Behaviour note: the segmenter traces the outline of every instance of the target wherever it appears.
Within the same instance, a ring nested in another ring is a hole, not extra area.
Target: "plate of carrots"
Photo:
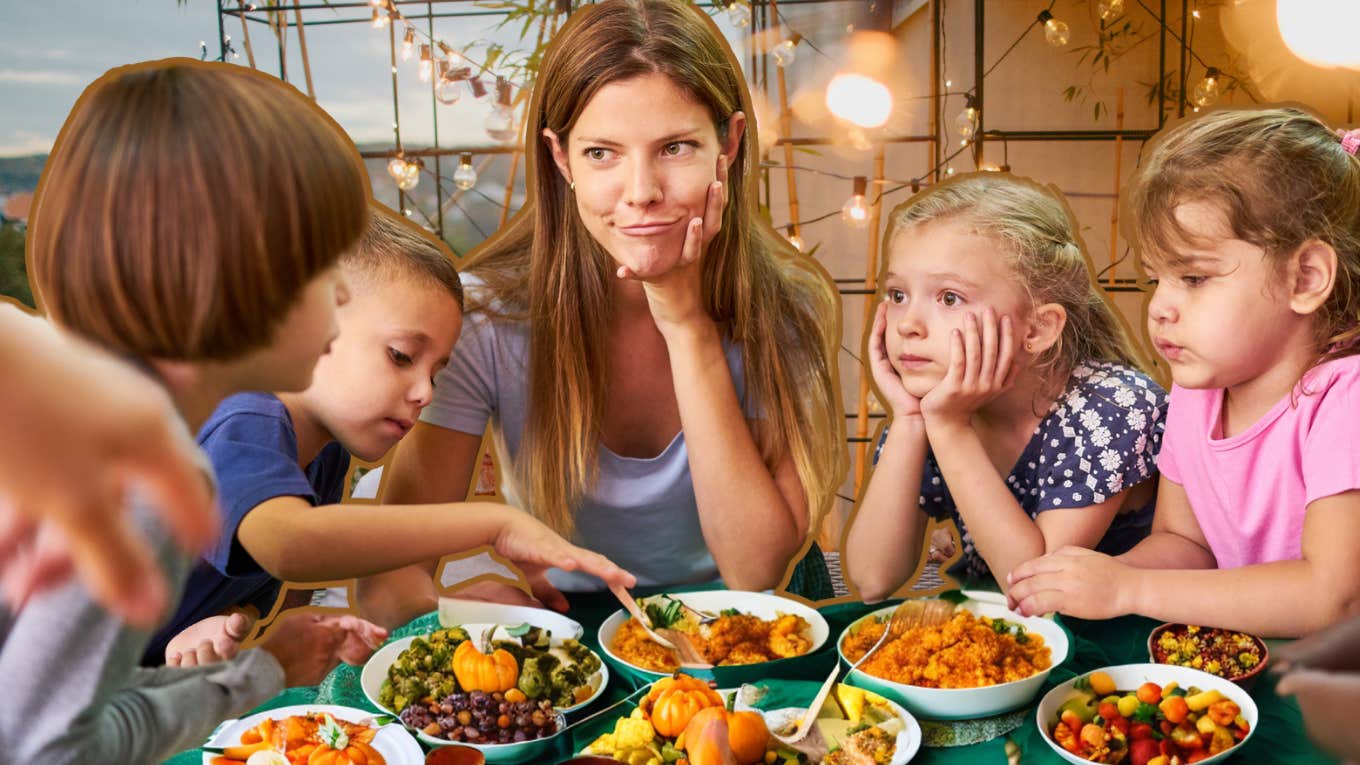
[[[422,765],[425,756],[419,745],[399,721],[356,708],[325,705],[300,705],[274,709],[222,723],[204,747],[203,765]]]

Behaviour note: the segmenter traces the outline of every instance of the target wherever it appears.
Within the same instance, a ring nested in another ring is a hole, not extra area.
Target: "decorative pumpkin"
[[[705,682],[682,674],[678,674],[672,677],[664,678],[656,683],[640,705],[643,715],[650,720],[655,731],[664,737],[676,737],[684,732],[692,717],[703,709],[724,706],[720,695]]]
[[[739,765],[753,765],[763,760],[769,741],[770,734],[762,716],[755,711],[729,712],[723,707],[709,707],[695,714],[687,725],[681,741],[676,743],[683,746],[689,754],[691,765],[706,765],[697,758],[699,752],[709,755],[722,749],[721,743],[725,743]],[[722,734],[727,738],[709,741],[704,737],[717,735],[720,728],[711,724],[714,719],[723,721]],[[720,762],[720,760],[709,760],[706,762]]]
[[[677,741],[677,745],[683,744],[686,759],[690,765],[740,765],[729,743],[729,729],[726,710],[721,707],[711,707],[703,710],[692,718],[685,731],[681,741]]]
[[[481,690],[488,693],[508,690],[515,687],[519,674],[518,664],[514,656],[504,649],[497,649],[488,655],[478,650],[470,640],[464,640],[455,650],[453,657],[453,670],[458,683],[462,690],[466,692]]]

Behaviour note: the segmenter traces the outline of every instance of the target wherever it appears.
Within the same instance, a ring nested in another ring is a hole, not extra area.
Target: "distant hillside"
[[[0,158],[0,196],[21,191],[31,191],[36,188],[47,154],[20,157]]]

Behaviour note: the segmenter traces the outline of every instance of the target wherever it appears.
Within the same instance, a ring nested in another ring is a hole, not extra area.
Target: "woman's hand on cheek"
[[[620,266],[617,271],[618,278],[643,281],[652,314],[663,334],[670,328],[683,326],[706,318],[701,277],[703,255],[707,247],[720,230],[727,197],[727,159],[720,156],[717,165],[717,179],[708,186],[703,218],[693,218],[687,223],[680,257],[673,268],[661,275],[649,278],[639,277],[626,266]]]
[[[888,326],[886,302],[881,302],[877,309],[869,343],[869,363],[873,379],[884,398],[884,403],[894,417],[920,416],[921,412],[921,401],[907,391],[897,371],[892,365],[887,348],[887,336]]]
[[[1015,374],[1014,341],[1011,318],[1003,315],[999,320],[989,306],[983,312],[981,319],[973,311],[966,315],[963,328],[951,332],[949,365],[943,380],[921,399],[921,411],[928,425],[969,426],[972,414],[1007,390],[1013,382]]]

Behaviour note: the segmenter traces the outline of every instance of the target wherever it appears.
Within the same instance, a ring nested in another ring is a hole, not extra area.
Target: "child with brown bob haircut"
[[[347,296],[334,261],[361,235],[368,213],[368,180],[357,151],[336,123],[293,89],[265,75],[234,66],[173,59],[111,70],[83,92],[58,137],[37,190],[27,242],[34,294],[54,323],[131,361],[164,387],[188,427],[195,430],[225,396],[247,389],[302,390],[309,386],[315,362],[336,334],[334,307]],[[151,763],[201,740],[216,722],[249,709],[288,685],[317,682],[344,636],[337,627],[308,620],[282,621],[260,646],[224,663],[194,670],[136,668],[149,635],[104,612],[81,583],[73,582],[30,599],[14,613],[0,613],[0,685],[7,693],[0,711],[0,749],[8,761],[53,764],[81,762]],[[192,559],[177,552],[144,497],[132,491],[130,518],[153,545],[172,592],[182,586]]]
[[[268,614],[283,580],[313,582],[360,577],[487,545],[522,567],[532,588],[539,589],[546,568],[579,569],[627,587],[635,580],[603,557],[570,544],[533,517],[510,506],[491,503],[389,507],[340,503],[351,456],[377,462],[408,432],[434,394],[434,377],[447,364],[461,326],[462,288],[457,271],[442,245],[412,224],[376,206],[363,237],[339,260],[351,297],[338,311],[340,335],[318,362],[312,385],[301,393],[246,392],[225,399],[199,432],[199,443],[212,459],[223,510],[220,544],[192,572],[176,615],[149,645],[143,663],[192,663],[233,655],[247,624],[222,612],[242,607]],[[372,624],[356,625],[369,643],[378,645],[386,633]]]

